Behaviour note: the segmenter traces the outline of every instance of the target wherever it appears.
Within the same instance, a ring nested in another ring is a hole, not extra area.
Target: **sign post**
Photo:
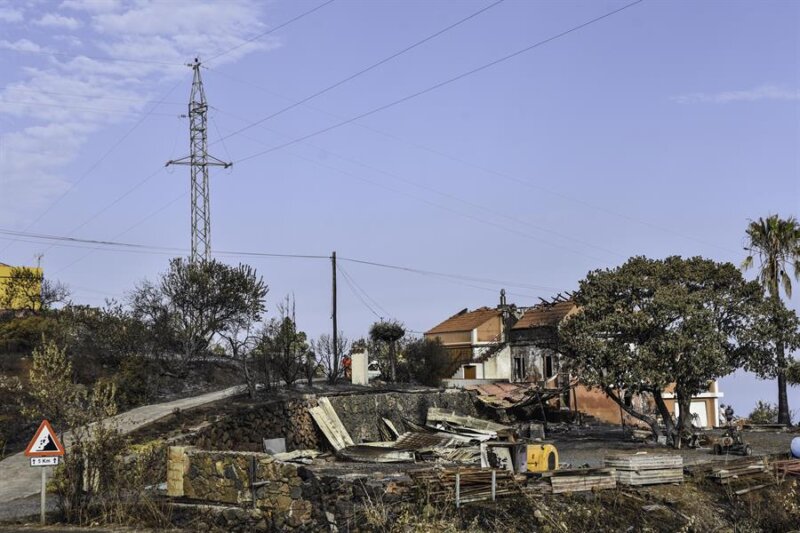
[[[47,420],[43,420],[34,436],[28,445],[24,453],[26,457],[30,457],[30,465],[33,467],[42,467],[41,474],[41,503],[40,520],[41,524],[45,524],[46,520],[46,470],[44,467],[58,465],[60,457],[64,455],[64,448],[50,424]]]

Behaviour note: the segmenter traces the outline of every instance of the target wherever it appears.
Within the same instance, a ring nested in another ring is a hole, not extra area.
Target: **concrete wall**
[[[510,380],[512,375],[511,356],[511,350],[510,346],[505,346],[502,350],[487,360],[484,364],[484,372],[482,378],[487,379],[501,379]]]

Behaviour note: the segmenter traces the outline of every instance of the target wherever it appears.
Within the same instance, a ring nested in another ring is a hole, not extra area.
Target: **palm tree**
[[[765,219],[751,220],[747,228],[747,242],[745,248],[749,254],[742,264],[744,270],[752,268],[756,256],[759,260],[759,279],[771,298],[779,302],[781,287],[788,298],[792,296],[792,279],[787,269],[791,268],[795,279],[800,279],[800,225],[794,216],[783,220],[777,215],[771,215]],[[778,423],[791,424],[788,402],[785,370],[787,365],[783,343],[776,343],[777,347],[776,360],[778,388]]]

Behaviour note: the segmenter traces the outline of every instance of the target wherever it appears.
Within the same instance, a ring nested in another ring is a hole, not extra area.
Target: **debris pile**
[[[790,459],[788,460],[781,460],[773,462],[773,468],[776,475],[800,477],[800,459]]]
[[[429,461],[440,463],[452,463],[504,469],[512,473],[527,471],[526,443],[519,440],[518,432],[512,427],[470,416],[461,415],[451,410],[432,407],[428,409],[426,422],[423,426],[404,419],[405,431],[401,434],[390,420],[381,417],[381,435],[386,441],[355,443],[344,426],[327,398],[319,398],[319,405],[308,411],[339,457],[350,461],[379,463]]]
[[[410,473],[412,478],[418,486],[426,488],[429,501],[454,501],[457,506],[464,503],[490,499],[515,494],[520,494],[521,490],[513,474],[505,470],[491,470],[473,467],[439,467]]]
[[[723,485],[728,485],[736,481],[749,477],[758,476],[767,472],[767,465],[765,460],[762,456],[761,458],[749,458],[730,461],[722,463],[711,463],[708,477],[712,479],[717,483]]]

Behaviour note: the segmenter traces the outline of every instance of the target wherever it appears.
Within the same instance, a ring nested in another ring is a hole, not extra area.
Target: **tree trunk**
[[[691,406],[691,395],[687,394],[679,389],[676,389],[676,404],[678,407],[679,413],[677,422],[676,435],[678,446],[679,448],[682,441],[682,437],[686,435],[692,435],[694,432],[692,425]]]
[[[777,374],[778,390],[778,424],[791,425],[791,418],[789,410],[787,390],[787,385],[785,372],[786,363],[783,343],[777,344],[777,354],[778,370]]]
[[[256,390],[255,381],[251,373],[246,360],[246,357],[241,359],[242,367],[248,391],[249,396],[252,400],[256,398]]]
[[[680,439],[676,439],[676,431],[672,419],[672,415],[667,407],[662,395],[662,390],[654,390],[653,393],[655,403],[665,427],[665,433],[668,438],[672,440],[672,445],[679,448]]]
[[[390,373],[390,380],[392,383],[396,383],[396,359],[395,344],[393,341],[389,346]]]
[[[655,438],[659,437],[660,433],[657,419],[646,415],[637,411],[631,407],[625,404],[625,402],[614,393],[614,390],[609,387],[604,387],[603,389],[606,395],[616,403],[622,410],[638,420],[640,420],[649,426]]]

